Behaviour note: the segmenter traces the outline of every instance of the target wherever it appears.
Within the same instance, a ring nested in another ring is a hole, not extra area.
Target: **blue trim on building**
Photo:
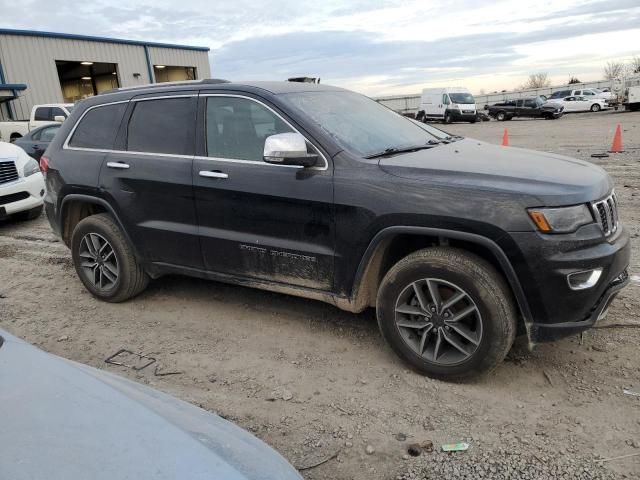
[[[9,84],[5,83],[6,80],[4,75],[4,71],[1,62],[0,64],[0,88],[4,87],[13,91],[13,98],[7,100],[6,103],[7,112],[10,120],[15,120],[15,115],[10,101],[18,97],[17,90],[23,90],[27,88],[27,85],[23,84]]]
[[[27,86],[26,84],[10,84],[0,83],[0,90],[11,90],[15,91],[20,90],[24,90],[28,87]]]
[[[30,30],[21,30],[7,29],[1,28],[0,34],[23,36],[30,36],[74,40],[90,41],[97,42],[133,45],[147,47],[170,48],[208,52],[211,48],[205,47],[191,46],[141,41],[118,39],[114,38],[61,33]]]
[[[148,71],[149,81],[151,83],[155,83],[155,77],[150,57],[149,48],[146,44],[144,47],[145,57]]]

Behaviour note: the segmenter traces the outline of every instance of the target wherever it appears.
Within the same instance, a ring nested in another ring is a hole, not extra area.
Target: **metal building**
[[[72,103],[86,97],[119,87],[126,87],[159,82],[210,78],[209,48],[107,38],[46,32],[4,29],[0,29],[0,121],[28,119],[33,105],[56,103]]]

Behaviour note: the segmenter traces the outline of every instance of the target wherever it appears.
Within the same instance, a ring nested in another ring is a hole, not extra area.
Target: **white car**
[[[41,172],[37,161],[32,158],[21,148],[6,142],[0,142],[0,220],[14,215],[21,219],[35,219],[42,213],[45,190],[44,178]]]
[[[552,103],[564,105],[564,112],[575,112],[588,111],[597,112],[608,108],[607,100],[603,98],[597,98],[581,96],[568,96],[563,98],[549,99],[548,98],[547,103]]]

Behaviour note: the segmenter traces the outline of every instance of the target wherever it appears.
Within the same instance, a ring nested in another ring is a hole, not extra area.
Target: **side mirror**
[[[64,122],[66,118],[65,116],[61,115],[56,115],[58,116],[54,116],[54,121],[60,123]]]
[[[307,146],[305,138],[300,133],[283,133],[270,136],[266,138],[264,147],[263,160],[268,163],[272,164],[287,165],[292,165],[304,167],[311,167],[316,165],[318,160],[318,155],[307,153]]]

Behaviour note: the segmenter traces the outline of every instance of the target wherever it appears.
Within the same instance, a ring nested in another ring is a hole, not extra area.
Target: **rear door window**
[[[119,127],[124,113],[127,106],[127,102],[114,104],[96,107],[90,110],[82,117],[69,142],[69,146],[78,148],[101,149],[112,149],[114,144]]]
[[[127,151],[181,155],[194,155],[196,108],[196,97],[171,98],[144,100],[136,101],[128,126],[127,139]]]
[[[51,114],[51,108],[49,107],[39,107],[35,109],[34,117],[34,121],[49,121],[52,119]]]

